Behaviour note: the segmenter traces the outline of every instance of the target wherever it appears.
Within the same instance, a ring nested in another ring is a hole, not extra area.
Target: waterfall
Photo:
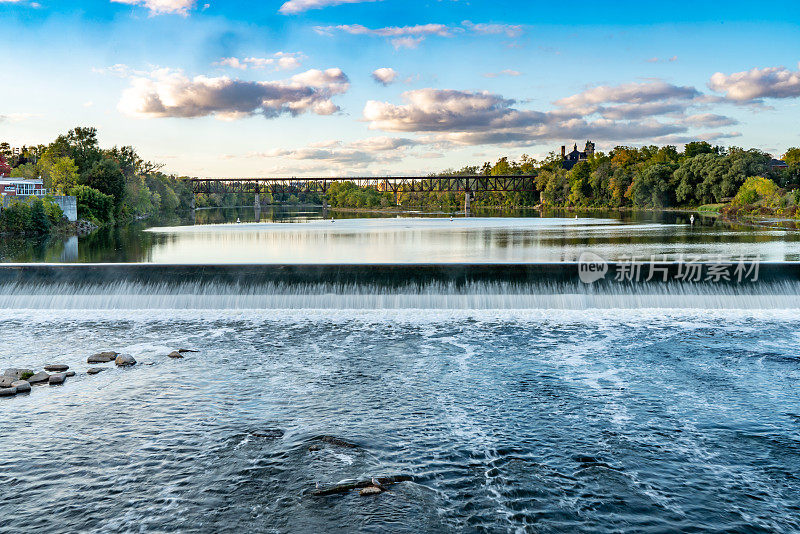
[[[146,265],[0,266],[0,309],[205,309],[224,310],[319,309],[570,309],[800,309],[800,282],[795,264],[775,264],[763,270],[761,279],[747,284],[701,282],[621,283],[584,284],[577,280],[575,266],[568,264],[534,264],[530,265],[378,266],[182,266]]]

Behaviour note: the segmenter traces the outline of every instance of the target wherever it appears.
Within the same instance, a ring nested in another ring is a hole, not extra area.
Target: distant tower
[[[595,151],[595,145],[592,141],[587,140],[585,147],[585,152],[587,159],[592,157]]]

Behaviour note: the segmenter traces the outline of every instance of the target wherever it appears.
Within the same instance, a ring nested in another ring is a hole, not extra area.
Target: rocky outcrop
[[[50,375],[45,372],[38,372],[26,380],[31,384],[37,384],[41,383],[48,382]]]
[[[64,372],[68,370],[69,366],[68,365],[58,364],[55,364],[51,365],[46,365],[44,368],[45,371],[52,372]]]
[[[72,377],[76,376],[76,373],[73,371],[67,371],[65,374],[66,377]]]
[[[17,380],[15,377],[5,375],[0,377],[0,388],[7,388],[11,387],[12,383]]]
[[[170,358],[176,359],[180,359],[184,358],[183,354],[179,351],[173,351],[167,356]]]
[[[175,352],[184,353],[197,353],[201,352],[199,350],[189,349],[179,349]]]
[[[17,394],[17,389],[13,387],[9,387],[11,388],[0,388],[0,397],[8,397],[13,396]]]
[[[64,373],[56,373],[51,375],[50,376],[48,380],[49,384],[50,385],[60,385],[64,383],[66,377]]]
[[[31,391],[31,386],[29,382],[22,380],[13,383],[11,387],[15,388],[17,393],[26,393]]]
[[[116,365],[122,367],[132,366],[137,363],[133,356],[126,354],[119,354],[114,361]]]
[[[367,496],[378,495],[384,491],[381,487],[377,486],[368,486],[368,487],[361,489],[359,493],[362,496]]]
[[[91,364],[104,363],[108,363],[114,361],[120,353],[109,351],[107,352],[103,352],[93,355],[88,358],[87,363]]]
[[[104,368],[92,367],[94,368],[90,368],[87,370],[87,374],[91,375],[95,375],[105,370]]]

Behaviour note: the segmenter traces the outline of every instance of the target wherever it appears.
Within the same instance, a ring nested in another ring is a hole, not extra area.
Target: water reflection
[[[379,212],[369,213],[327,211],[317,208],[247,207],[200,210],[184,218],[177,217],[102,229],[88,236],[31,240],[7,239],[0,243],[0,258],[6,262],[143,262],[170,263],[312,263],[367,262],[381,263],[574,261],[587,249],[612,260],[635,256],[646,259],[653,255],[682,255],[731,256],[760,254],[767,261],[800,261],[800,234],[789,229],[745,226],[700,216],[692,227],[687,213],[626,212],[582,213],[523,211],[473,211],[475,217],[446,213],[407,213],[397,216]]]

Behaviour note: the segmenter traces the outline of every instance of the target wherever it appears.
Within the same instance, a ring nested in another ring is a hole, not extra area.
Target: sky
[[[703,139],[715,144],[758,148],[778,156],[800,143],[800,12],[793,1],[693,1],[567,3],[499,0],[257,0],[0,0],[0,140],[16,146],[46,143],[75,126],[96,126],[102,146],[133,145],[146,160],[164,163],[168,172],[200,177],[323,176],[373,176],[422,174],[528,154],[536,158],[591,139],[604,152],[618,145],[674,144]]]

